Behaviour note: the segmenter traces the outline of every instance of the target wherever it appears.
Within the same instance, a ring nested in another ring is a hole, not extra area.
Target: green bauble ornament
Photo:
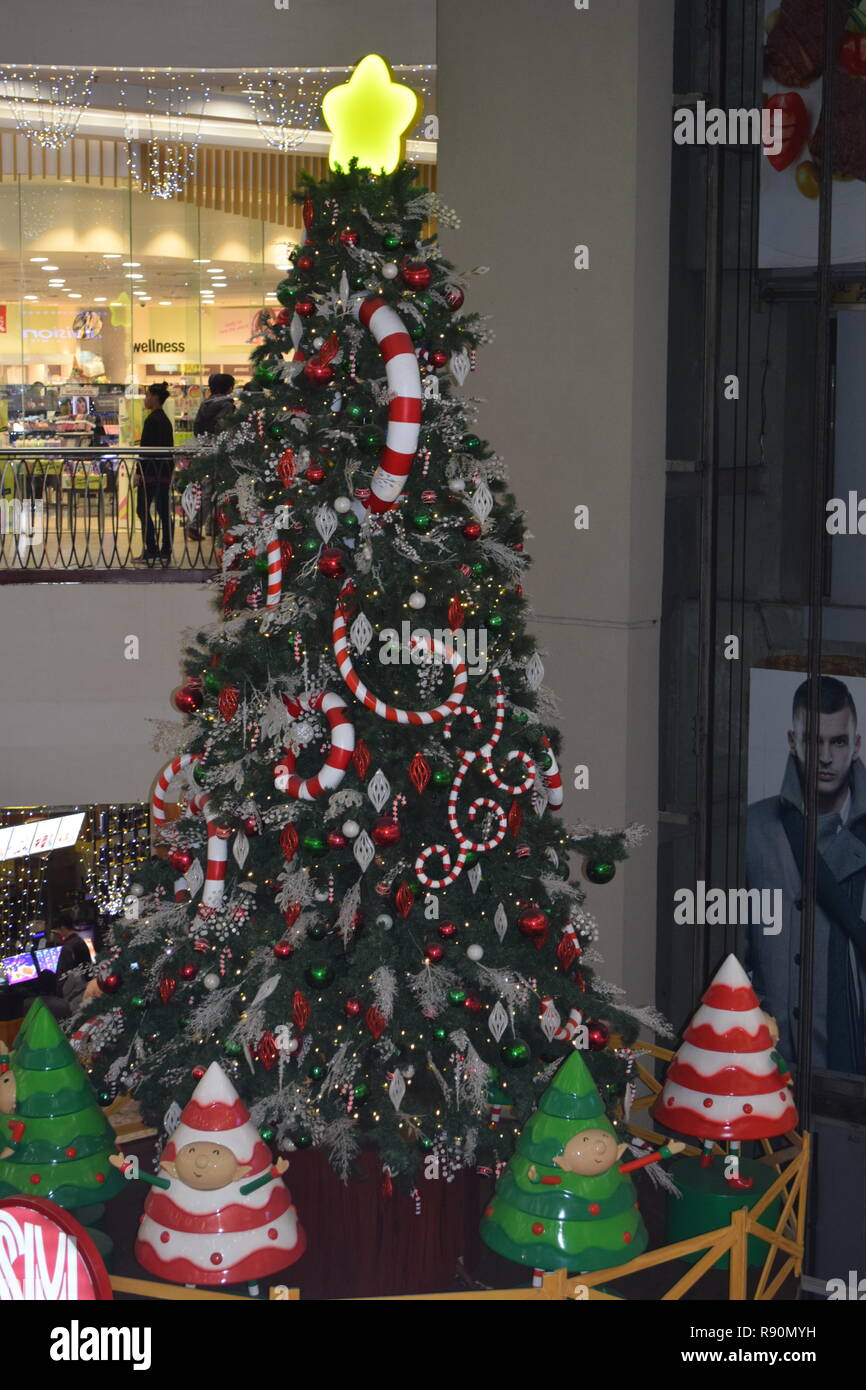
[[[310,1072],[311,1079],[320,1080],[325,1076],[326,1072],[325,1066],[319,1063],[311,1065]]]
[[[523,711],[517,711],[512,713],[512,717],[517,724],[526,725],[528,722],[528,714]]]
[[[367,1099],[369,1095],[369,1088],[366,1083],[360,1082],[354,1088],[354,1098],[356,1102],[361,1102]]]
[[[348,419],[354,422],[358,422],[362,419],[365,412],[363,406],[356,402],[350,402],[345,409],[345,413]]]
[[[496,613],[492,613],[486,618],[487,626],[494,629],[500,628],[503,624],[503,618],[501,614]]]
[[[466,997],[466,991],[461,989],[453,989],[448,992],[447,997],[450,1004],[456,1007],[461,1006],[465,1003]]]
[[[196,783],[201,786],[205,786],[207,775],[207,773],[201,763],[196,763],[193,768],[193,778]]]
[[[471,433],[463,436],[462,441],[462,448],[467,452],[472,453],[476,453],[482,448],[482,440],[476,435]]]
[[[319,924],[316,924],[307,929],[307,935],[309,939],[317,941],[324,939],[327,933],[326,928]]]
[[[383,247],[387,250],[392,251],[400,248],[402,243],[400,235],[390,234],[386,234],[383,238]]]
[[[607,860],[586,860],[583,867],[584,876],[590,882],[596,885],[606,885],[614,878],[616,871],[616,862]]]
[[[145,1000],[143,996],[137,995],[133,995],[130,1001],[133,1008],[140,1010],[145,1009]]]
[[[414,295],[414,304],[423,310],[428,310],[432,308],[433,302],[430,296],[424,293]]]
[[[528,1044],[521,1040],[517,1039],[504,1044],[500,1047],[500,1057],[506,1066],[513,1069],[523,1067],[530,1060],[531,1052]]]
[[[359,273],[350,278],[350,284],[353,289],[358,290],[362,290],[366,288],[367,284],[367,275],[365,274]]]
[[[319,853],[325,850],[326,846],[325,841],[322,837],[314,834],[308,834],[303,837],[302,843],[305,848],[313,853]]]
[[[205,673],[203,680],[204,688],[208,693],[213,695],[218,694],[221,688],[221,681],[214,671],[210,670]]]
[[[479,561],[472,564],[471,569],[472,574],[479,577],[485,573],[486,567],[484,563]]]
[[[428,512],[420,511],[412,514],[412,523],[416,530],[423,532],[429,530],[432,523],[432,517]]]
[[[111,1092],[103,1090],[98,1093],[98,1102],[101,1107],[106,1107],[112,1102]]]
[[[265,363],[260,363],[255,367],[254,376],[255,381],[263,385],[267,385],[273,383],[277,378],[277,374],[275,370]]]
[[[409,335],[413,342],[419,342],[426,336],[426,327],[424,323],[413,319],[408,326]]]
[[[536,760],[539,766],[543,771],[547,771],[551,769],[553,765],[553,761],[549,753],[545,753]]]
[[[304,1149],[310,1147],[312,1143],[312,1136],[308,1133],[301,1133],[294,1137],[294,1143],[297,1149]]]
[[[284,431],[281,424],[274,422],[269,429],[269,434],[271,438],[278,441],[282,439]]]
[[[265,1143],[269,1143],[273,1141],[275,1130],[269,1126],[260,1130],[261,1137]]]
[[[266,574],[269,568],[269,562],[266,556],[262,556],[256,558],[253,564],[253,568],[257,573]]]
[[[419,1146],[424,1152],[428,1152],[434,1148],[434,1141],[427,1136],[423,1135],[419,1135],[418,1142]]]
[[[349,511],[341,516],[341,522],[346,529],[353,530],[358,526],[359,522],[357,515],[353,512]]]
[[[465,861],[466,865],[471,867],[476,861],[478,857],[477,851],[471,850],[466,853]]]
[[[286,278],[278,284],[276,291],[276,296],[280,304],[284,307],[289,308],[293,306],[294,300],[299,291],[297,285],[293,283],[292,278]]]
[[[334,970],[328,963],[312,965],[305,971],[305,977],[308,983],[313,987],[324,988],[332,983],[334,976]]]
[[[242,1051],[242,1044],[234,1040],[227,1040],[224,1046],[224,1051],[227,1056],[234,1057],[241,1055]]]
[[[515,1152],[502,1176],[481,1225],[481,1237],[488,1246],[506,1259],[544,1270],[592,1271],[627,1262],[647,1249],[648,1237],[637,1206],[632,1180],[620,1171],[616,1135],[580,1053],[573,1050],[559,1068],[535,1111],[521,1128]],[[579,1138],[589,1133],[593,1151],[591,1170]]]
[[[453,779],[453,775],[450,769],[437,769],[433,774],[432,780],[434,784],[439,787],[449,786]]]
[[[380,430],[374,427],[368,426],[361,430],[357,437],[358,446],[361,452],[369,455],[377,452],[382,448],[383,438]]]
[[[433,1030],[433,1035],[436,1040],[441,1042],[446,1040],[448,1035],[446,1028],[438,1027]]]
[[[313,538],[307,538],[301,542],[301,549],[309,553],[319,550],[320,542]]]

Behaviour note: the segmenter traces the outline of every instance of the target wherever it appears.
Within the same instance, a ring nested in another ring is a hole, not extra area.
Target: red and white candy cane
[[[296,755],[287,749],[282,762],[274,769],[274,787],[294,798],[310,801],[337,787],[343,779],[355,746],[355,730],[347,714],[345,700],[330,691],[308,697],[294,698],[284,697],[284,702],[292,717],[296,718],[304,711],[321,711],[327,718],[331,733],[331,747],[324,764],[316,776],[304,780],[295,773]]]
[[[491,674],[496,686],[496,708],[493,733],[478,750],[461,750],[460,762],[449,793],[447,812],[449,827],[458,844],[458,853],[454,859],[448,847],[440,844],[424,847],[415,863],[416,876],[424,887],[438,889],[450,886],[462,872],[468,852],[487,852],[502,843],[507,830],[507,817],[501,805],[488,797],[477,797],[467,809],[468,819],[474,822],[482,811],[488,810],[496,820],[496,832],[485,841],[472,840],[462,832],[457,816],[457,805],[462,784],[469,769],[476,761],[480,761],[482,773],[499,789],[518,795],[528,791],[534,783],[536,772],[535,764],[527,754],[517,751],[508,752],[508,760],[519,759],[528,770],[521,783],[513,786],[502,780],[492,766],[492,754],[502,734],[505,707],[500,673],[495,669]],[[433,855],[440,856],[444,873],[438,880],[428,875],[424,866]],[[455,713],[467,714],[477,729],[481,727],[481,717],[471,706],[465,706]],[[450,736],[450,720],[444,732]]]
[[[207,816],[208,795],[201,794],[192,798],[189,805],[192,812],[205,814],[207,826],[207,869],[201,900],[201,907],[208,910],[217,908],[222,901],[227,863],[227,841],[217,834],[216,822]],[[164,825],[166,821],[166,800],[170,786],[184,769],[201,761],[202,754],[183,754],[173,760],[160,772],[151,800],[153,819],[157,825]]]
[[[282,557],[280,541],[274,537],[267,542],[266,553],[268,562],[267,581],[267,588],[265,608],[271,610],[277,607],[280,601],[282,588]]]
[[[399,315],[379,296],[357,297],[350,305],[354,317],[369,330],[379,346],[385,368],[390,397],[385,447],[371,482],[371,494],[368,504],[371,513],[380,514],[393,508],[402,492],[417,450],[423,406],[423,393],[414,345]]]
[[[468,671],[464,661],[452,645],[426,635],[417,634],[413,639],[417,647],[422,647],[452,668],[455,677],[452,692],[444,702],[432,709],[424,711],[408,711],[389,705],[366,688],[354,668],[349,651],[346,619],[341,596],[336,607],[332,626],[333,650],[341,676],[357,700],[380,717],[390,722],[417,725],[431,724],[452,718],[461,707],[468,683]]]
[[[583,1014],[574,1006],[570,1011],[566,1022],[558,1027],[553,1034],[554,1040],[572,1040],[583,1021]],[[547,996],[541,998],[540,1002],[542,1019],[554,1006],[553,999]]]
[[[548,796],[548,805],[554,809],[560,808],[563,804],[564,797],[562,780],[559,770],[557,761],[553,752],[548,738],[544,735],[543,744],[552,765],[546,772],[542,772],[542,780],[547,790]]]

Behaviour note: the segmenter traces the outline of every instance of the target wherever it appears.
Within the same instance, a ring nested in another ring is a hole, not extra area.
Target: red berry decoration
[[[428,960],[436,964],[443,959],[445,953],[444,948],[440,943],[429,943],[425,945],[425,955]]]
[[[408,288],[415,290],[422,290],[427,288],[432,280],[432,273],[427,263],[422,261],[407,261],[402,265],[401,276]]]
[[[590,1050],[598,1051],[604,1049],[608,1044],[610,1037],[610,1031],[606,1024],[600,1021],[593,1021],[588,1024],[588,1043]]]
[[[197,967],[192,964],[188,964],[181,967],[179,973],[182,980],[186,982],[189,982],[196,978],[198,971]]]
[[[536,949],[540,950],[547,938],[549,930],[549,920],[546,914],[535,905],[521,914],[517,922],[518,928],[522,935],[532,942]]]
[[[457,932],[457,927],[453,922],[447,921],[439,924],[437,930],[440,937],[444,940],[450,940],[454,938]]]
[[[29,1180],[31,1184],[35,1186],[41,1184],[41,1175],[37,1174],[31,1174]]]
[[[444,291],[444,297],[449,309],[453,312],[462,307],[465,298],[463,290],[459,286],[453,285],[447,287]]]
[[[346,1017],[353,1020],[359,1018],[363,1010],[363,1004],[358,998],[351,998],[346,1000],[343,1006],[343,1010]]]
[[[294,954],[294,948],[293,944],[285,940],[281,940],[274,945],[273,952],[278,959],[288,959]]]
[[[317,562],[317,568],[319,572],[330,578],[340,578],[345,572],[344,553],[335,547],[325,547]]]
[[[383,847],[397,843],[401,837],[401,827],[390,818],[384,817],[374,827],[372,831],[372,839],[377,846]]]
[[[305,481],[315,485],[321,484],[325,479],[326,475],[326,470],[319,464],[311,464],[307,469],[304,475]]]
[[[334,370],[330,364],[311,360],[304,364],[303,375],[309,384],[319,387],[327,386],[333,378]]]
[[[72,1159],[77,1158],[77,1149],[73,1147],[68,1147],[65,1152],[67,1158]]]
[[[468,540],[476,540],[482,535],[482,526],[477,520],[473,520],[466,523],[462,528],[462,533]]]

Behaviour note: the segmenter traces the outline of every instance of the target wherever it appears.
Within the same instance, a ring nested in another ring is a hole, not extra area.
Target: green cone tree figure
[[[481,1237],[493,1251],[513,1261],[548,1271],[564,1268],[577,1272],[587,1272],[628,1261],[645,1250],[648,1238],[628,1172],[681,1150],[682,1144],[667,1145],[656,1153],[621,1166],[618,1161],[625,1145],[620,1143],[581,1055],[574,1051],[559,1070],[521,1133],[516,1151],[504,1173],[481,1225]]]
[[[91,1205],[116,1195],[123,1187],[123,1177],[108,1163],[115,1146],[115,1135],[101,1110],[91,1084],[49,1010],[39,998],[31,1006],[8,1061],[0,1060],[6,1077],[0,1121],[0,1197],[23,1193],[47,1198],[67,1209]]]

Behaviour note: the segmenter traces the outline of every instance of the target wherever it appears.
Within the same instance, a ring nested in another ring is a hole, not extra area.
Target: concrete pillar
[[[478,429],[507,458],[512,486],[528,514],[534,563],[527,589],[536,610],[534,627],[545,656],[546,681],[559,696],[565,746],[566,820],[612,826],[640,820],[651,834],[608,888],[588,887],[588,905],[601,921],[605,977],[625,988],[634,1004],[654,998],[657,759],[658,627],[661,599],[665,437],[668,229],[674,0],[591,0],[580,10],[569,0],[438,0],[439,192],[463,219],[458,231],[443,230],[443,248],[456,265],[491,267],[471,280],[466,306],[495,316],[496,343],[484,350],[465,390],[485,398]],[[569,774],[576,764],[589,765],[590,789],[576,792]],[[574,530],[575,506],[589,506],[589,530]],[[588,247],[589,269],[573,268],[578,245]]]

